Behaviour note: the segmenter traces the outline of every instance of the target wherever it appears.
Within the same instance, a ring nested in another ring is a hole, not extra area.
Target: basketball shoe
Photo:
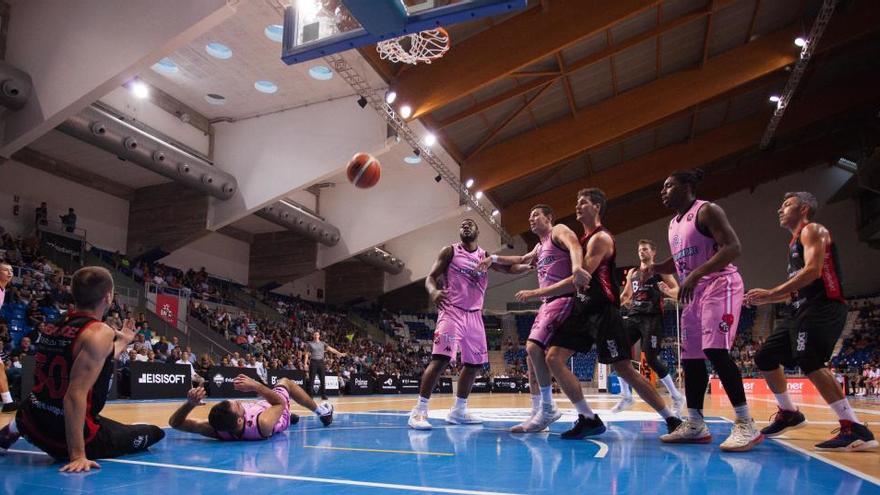
[[[753,419],[736,419],[733,429],[730,435],[720,446],[722,451],[731,452],[742,452],[750,450],[764,439],[764,435],[758,431]]]
[[[840,420],[840,428],[835,430],[836,436],[826,441],[815,445],[816,450],[825,451],[839,451],[848,452],[872,450],[878,448],[878,442],[870,430],[865,425],[846,420]]]
[[[689,419],[685,419],[673,432],[660,436],[661,442],[668,443],[709,443],[713,440],[705,422],[694,422]]]
[[[799,411],[789,411],[779,408],[777,412],[771,417],[771,423],[762,429],[761,433],[768,437],[776,437],[790,430],[802,428],[808,424],[804,415]]]

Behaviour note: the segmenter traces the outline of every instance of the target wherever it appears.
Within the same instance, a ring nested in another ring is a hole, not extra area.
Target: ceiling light
[[[138,98],[143,99],[149,97],[149,88],[144,82],[140,81],[136,81],[131,84],[130,89],[133,95]]]
[[[474,197],[478,200],[482,198],[483,196],[483,192],[481,191],[477,191],[474,195]]]
[[[412,112],[412,108],[408,105],[403,105],[402,107],[401,105],[399,112],[401,117],[405,119],[409,118],[411,116]]]
[[[407,164],[414,165],[420,164],[422,160],[420,156],[416,155],[405,156],[404,160]]]
[[[492,216],[496,216],[500,215],[500,211],[497,209],[493,209],[492,213]]]
[[[397,97],[397,93],[393,90],[389,89],[385,94],[385,101],[388,105],[393,104]]]
[[[271,41],[279,43],[283,41],[283,25],[275,24],[269,24],[264,30],[264,35]]]
[[[773,95],[769,97],[769,101],[772,103],[778,103],[782,100],[781,99],[778,95]]]
[[[803,47],[807,44],[807,40],[802,37],[798,37],[794,40],[794,44],[798,47]]]
[[[366,107],[368,103],[368,101],[365,96],[360,96],[358,100],[357,99],[357,103],[362,109]]]
[[[271,81],[265,80],[260,80],[255,82],[254,86],[257,91],[267,94],[275,94],[278,90],[278,86]]]
[[[232,57],[233,53],[231,49],[227,46],[221,43],[217,42],[211,42],[213,43],[208,43],[205,47],[206,52],[213,57],[220,59],[228,59]]]
[[[474,179],[472,178],[466,179],[465,186],[468,190],[470,188],[474,185]]]
[[[433,146],[436,142],[437,139],[435,135],[431,133],[427,133],[429,134],[426,134],[423,141],[426,146]]]
[[[332,71],[329,67],[321,65],[317,65],[309,68],[309,75],[314,79],[323,81],[332,79],[333,75]]]
[[[171,58],[165,57],[158,62],[152,65],[150,68],[156,72],[169,75],[179,73],[179,68],[175,62]]]

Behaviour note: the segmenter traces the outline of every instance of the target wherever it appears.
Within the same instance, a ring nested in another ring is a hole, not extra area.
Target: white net
[[[400,62],[410,64],[421,62],[430,64],[434,60],[443,56],[449,50],[449,36],[446,30],[442,28],[428,30],[403,36],[395,39],[383,41],[377,44],[377,50],[383,60],[389,60],[394,63]]]

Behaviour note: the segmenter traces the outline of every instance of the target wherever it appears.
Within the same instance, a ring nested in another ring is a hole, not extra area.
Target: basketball
[[[361,152],[355,155],[350,161],[347,167],[347,176],[350,182],[359,188],[370,188],[376,185],[380,179],[381,171],[381,166],[378,160],[370,154]]]

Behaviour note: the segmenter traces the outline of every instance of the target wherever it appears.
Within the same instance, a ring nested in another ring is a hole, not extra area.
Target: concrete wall
[[[159,260],[160,262],[185,271],[191,268],[197,271],[203,266],[208,273],[242,284],[247,284],[250,252],[250,245],[239,240],[220,234],[212,232]]]

